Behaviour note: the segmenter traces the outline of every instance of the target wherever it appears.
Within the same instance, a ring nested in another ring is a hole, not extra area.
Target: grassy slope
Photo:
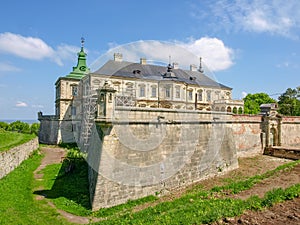
[[[42,156],[35,153],[32,157],[25,161],[17,168],[12,172],[2,179],[0,181],[0,224],[6,225],[7,224],[11,225],[18,224],[29,224],[33,225],[38,224],[69,224],[58,218],[58,213],[44,201],[38,201],[34,200],[33,190],[35,186],[35,181],[33,177],[33,171],[37,168],[40,163]]]
[[[40,163],[41,156],[37,154],[24,162],[14,171],[0,181],[0,224],[68,224],[63,220],[59,219],[56,210],[51,207],[44,201],[35,201],[33,192],[35,187],[43,185],[45,189],[35,194],[46,194],[48,199],[54,202],[57,208],[63,209],[78,215],[84,215],[105,218],[98,224],[194,224],[207,223],[218,220],[223,217],[232,217],[240,214],[245,210],[259,210],[270,206],[275,203],[296,197],[300,195],[300,184],[291,187],[285,190],[279,189],[268,192],[263,199],[254,196],[245,201],[238,199],[230,199],[225,196],[221,197],[223,191],[233,193],[237,193],[243,190],[251,188],[255,184],[268,177],[276,175],[278,171],[289,169],[300,163],[300,161],[281,166],[274,170],[261,175],[235,181],[230,181],[227,185],[219,187],[215,187],[209,191],[197,187],[185,194],[181,197],[170,202],[163,202],[156,205],[134,213],[135,206],[148,202],[156,201],[157,197],[149,196],[143,199],[127,202],[129,203],[106,209],[102,209],[96,212],[91,212],[88,202],[87,169],[86,161],[79,158],[75,160],[75,169],[70,174],[66,174],[64,168],[67,166],[66,161],[62,164],[56,164],[47,166],[42,172],[44,176],[42,181],[34,181],[33,176],[33,172]]]
[[[227,185],[213,188],[209,191],[204,190],[200,187],[196,187],[181,197],[170,202],[163,202],[138,212],[134,212],[135,206],[140,205],[146,202],[152,202],[158,199],[154,196],[149,196],[145,198],[128,202],[128,203],[106,209],[102,209],[96,212],[92,212],[86,204],[85,200],[87,200],[86,172],[83,164],[76,164],[77,169],[74,170],[72,174],[64,176],[61,172],[65,165],[59,165],[59,164],[47,166],[43,171],[44,175],[44,185],[50,192],[46,192],[58,208],[79,215],[93,216],[105,219],[98,224],[192,224],[209,223],[217,220],[223,217],[232,217],[240,214],[247,209],[258,210],[268,207],[277,202],[296,197],[300,195],[300,184],[291,187],[286,190],[279,189],[267,193],[265,197],[261,199],[255,196],[245,201],[238,199],[230,199],[225,196],[221,197],[224,190],[227,193],[237,193],[250,188],[255,184],[267,178],[276,175],[279,171],[292,169],[296,165],[300,163],[300,161],[296,161],[279,167],[264,174],[255,176],[245,179],[228,181]],[[80,180],[85,185],[80,188],[76,184]],[[54,179],[57,184],[52,183]],[[59,179],[54,178],[58,175]]]
[[[0,152],[3,151],[9,150],[9,149],[19,145],[27,142],[35,137],[35,135],[31,134],[26,134],[13,132],[3,131],[0,130]]]

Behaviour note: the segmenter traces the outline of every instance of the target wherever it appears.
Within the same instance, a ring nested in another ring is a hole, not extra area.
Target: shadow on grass
[[[67,199],[67,201],[62,199],[60,203],[66,206],[71,203],[74,202],[87,210],[91,209],[89,194],[88,173],[88,167],[87,163],[84,159],[80,158],[66,158],[63,162],[59,172],[56,177],[53,185],[51,190],[39,190],[34,192],[34,194],[41,195],[49,199],[57,199],[63,197]]]

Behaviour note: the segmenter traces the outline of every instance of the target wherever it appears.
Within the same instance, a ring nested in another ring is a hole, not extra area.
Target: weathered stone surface
[[[93,132],[92,141],[89,151],[88,161],[90,166],[89,176],[90,182],[92,204],[94,210],[123,203],[130,199],[134,199],[157,193],[165,193],[172,189],[183,187],[199,180],[237,168],[238,164],[237,159],[236,145],[233,140],[233,132],[230,121],[231,115],[223,113],[213,113],[161,110],[131,110],[121,109],[115,111],[115,119],[108,129],[107,123],[97,123],[97,132]]]
[[[8,151],[2,152],[0,152],[0,179],[5,176],[13,170],[18,166],[26,159],[29,157],[32,152],[38,148],[38,138],[36,138],[26,143],[19,146],[15,147]]]
[[[159,110],[132,108],[128,109],[119,107],[114,111],[114,119],[109,123],[102,121],[96,122],[88,154],[90,189],[93,211],[103,207],[108,207],[123,203],[130,199],[140,198],[152,194],[163,194],[172,189],[183,187],[207,177],[220,174],[238,167],[238,157],[247,157],[262,154],[266,141],[261,115],[236,115],[214,112]],[[290,139],[282,142],[300,144],[299,133],[300,118],[288,118],[283,120],[281,131],[283,136],[282,140]]]

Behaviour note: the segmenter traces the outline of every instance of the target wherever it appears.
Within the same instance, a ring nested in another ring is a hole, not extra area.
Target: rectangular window
[[[157,94],[156,88],[157,87],[153,86],[151,88],[151,97],[156,97],[156,92]]]
[[[140,97],[145,97],[145,86],[140,86]]]
[[[194,91],[190,90],[188,92],[188,98],[189,100],[193,100],[193,92]]]
[[[78,131],[77,130],[76,124],[72,124],[72,131],[74,132]]]
[[[207,91],[207,95],[206,98],[207,102],[210,102],[211,100],[211,91]]]
[[[73,106],[71,108],[71,115],[74,116],[76,115],[76,108],[77,107]]]
[[[77,96],[78,92],[78,86],[71,86],[72,91],[71,89],[72,93],[72,96]]]
[[[165,96],[166,98],[170,98],[171,96],[171,88],[170,87],[166,87],[165,92]]]
[[[176,93],[175,94],[176,98],[180,98],[180,87],[176,87]]]
[[[197,94],[198,98],[198,101],[202,101],[202,91],[198,91],[198,96]]]

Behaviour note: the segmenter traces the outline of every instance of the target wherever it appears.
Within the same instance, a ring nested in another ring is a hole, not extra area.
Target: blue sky
[[[204,63],[216,77],[217,81],[233,88],[233,98],[240,99],[247,93],[253,93],[264,92],[272,95],[275,99],[289,87],[294,88],[300,85],[300,0],[231,0],[221,0],[145,1],[108,1],[88,0],[84,1],[74,0],[53,0],[49,1],[31,0],[23,1],[11,0],[2,2],[2,8],[0,16],[0,120],[7,119],[36,119],[38,110],[48,114],[54,114],[54,99],[55,93],[54,84],[58,77],[67,75],[76,64],[77,57],[76,53],[80,50],[80,37],[85,37],[85,48],[88,54],[88,65],[92,64],[102,55],[116,46],[134,42],[152,40],[172,43],[185,48],[197,56],[202,56]]]

